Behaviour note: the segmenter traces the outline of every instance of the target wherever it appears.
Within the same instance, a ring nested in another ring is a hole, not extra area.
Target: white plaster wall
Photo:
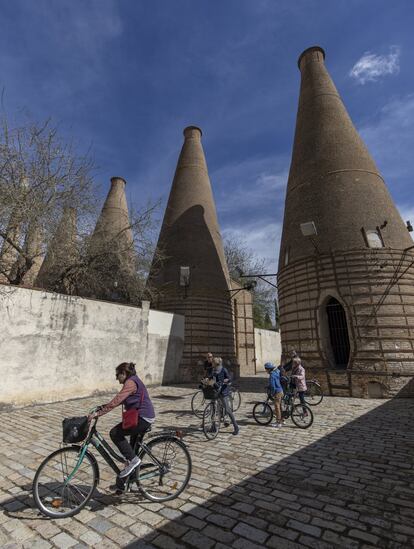
[[[272,362],[277,365],[280,363],[281,353],[281,343],[280,332],[273,331],[255,328],[254,331],[256,360],[256,373],[262,371],[263,367],[266,362]]]
[[[157,384],[174,378],[182,353],[184,333],[184,320],[181,316],[149,310],[149,302],[144,302],[142,308],[128,306],[35,290],[0,285],[0,404],[20,405],[61,400],[86,396],[99,392],[116,390],[119,386],[115,379],[115,366],[124,361],[137,363],[137,372],[147,384]]]

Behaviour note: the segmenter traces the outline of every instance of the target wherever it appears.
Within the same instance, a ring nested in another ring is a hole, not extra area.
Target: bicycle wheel
[[[313,421],[313,415],[312,410],[307,405],[297,404],[292,407],[291,412],[291,418],[294,424],[298,427],[304,429],[308,428],[312,425]]]
[[[232,408],[233,412],[237,411],[240,407],[241,403],[241,395],[238,389],[232,387],[231,390],[230,397],[231,395]]]
[[[273,417],[273,411],[270,405],[266,402],[255,403],[255,405],[253,408],[253,416],[256,422],[261,425],[268,425],[272,421]]]
[[[219,433],[222,414],[222,409],[218,402],[212,400],[206,407],[204,411],[202,425],[203,431],[207,439],[211,440],[217,437],[218,433]]]
[[[138,485],[144,497],[152,501],[166,501],[174,499],[179,496],[187,486],[191,475],[192,465],[191,457],[187,448],[183,442],[176,438],[171,436],[162,436],[151,440],[147,445],[150,452],[144,452],[141,456],[141,462],[137,471],[137,479]]]
[[[35,475],[33,483],[33,494],[35,503],[42,514],[52,518],[63,518],[73,516],[83,508],[92,496],[98,482],[99,474],[97,462],[91,453],[86,452],[80,463],[81,447],[77,446],[71,446],[62,448],[52,453],[42,462]]]
[[[191,407],[192,411],[195,415],[201,419],[203,416],[205,404],[205,400],[203,394],[204,393],[200,390],[195,393],[192,398],[191,403]]]
[[[313,406],[317,405],[321,403],[323,399],[323,392],[321,387],[318,382],[311,381],[307,381],[307,390],[305,393],[305,401],[307,405]]]

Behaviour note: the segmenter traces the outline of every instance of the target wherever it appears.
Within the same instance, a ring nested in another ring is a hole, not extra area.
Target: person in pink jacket
[[[305,369],[302,364],[300,357],[295,357],[292,361],[292,368],[291,379],[292,385],[296,388],[301,404],[305,404],[305,393],[307,390]]]

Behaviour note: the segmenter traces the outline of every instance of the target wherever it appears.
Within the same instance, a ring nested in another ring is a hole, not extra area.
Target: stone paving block
[[[298,531],[308,535],[316,537],[320,537],[321,533],[321,529],[318,527],[305,523],[295,520],[289,520],[287,524],[286,525],[287,528],[291,528]]]
[[[91,530],[90,530],[80,536],[80,541],[84,542],[87,546],[92,547],[98,546],[101,542],[102,541],[102,537],[97,533]]]
[[[235,549],[262,549],[263,545],[254,543],[244,538],[239,538],[233,543],[232,547]]]
[[[145,511],[139,514],[139,520],[152,526],[155,526],[162,522],[164,518],[163,516],[158,514],[151,511]]]
[[[335,544],[341,548],[348,549],[357,549],[359,546],[359,542],[342,536],[336,533],[329,530],[327,530],[322,534],[322,539],[333,544]]]
[[[346,508],[333,505],[326,505],[325,510],[334,514],[340,515],[351,519],[358,519],[359,515],[359,513],[354,511],[351,511]]]
[[[218,514],[216,514],[212,513],[206,517],[206,521],[210,523],[214,524],[222,528],[229,529],[231,529],[237,522],[236,520],[229,517]]]
[[[111,520],[115,525],[123,527],[127,527],[135,523],[137,519],[125,514],[121,513],[117,513],[111,516]]]
[[[22,544],[23,549],[48,549],[52,547],[51,543],[41,538],[37,538],[33,539],[33,538],[23,543],[23,546]]]
[[[379,537],[364,531],[353,529],[352,529],[348,532],[348,536],[356,538],[366,542],[374,544],[378,544],[380,540],[380,538]]]
[[[153,546],[158,547],[161,549],[184,549],[186,546],[183,544],[178,542],[174,539],[170,537],[165,534],[161,534],[156,537],[152,542]],[[136,549],[138,549],[139,545],[137,545]],[[135,544],[133,545],[134,549],[135,549]]]
[[[211,525],[207,525],[202,531],[202,534],[219,542],[225,544],[229,545],[237,538],[234,534],[219,527]]]
[[[192,515],[195,516],[200,519],[203,519],[211,513],[209,510],[202,507],[197,507],[192,504],[188,503],[187,503],[180,507],[181,511]]]
[[[68,549],[73,547],[77,544],[77,540],[76,540],[67,534],[62,532],[56,536],[51,539],[52,543],[53,543],[60,549]]]
[[[167,508],[163,508],[160,510],[160,514],[164,517],[168,519],[173,520],[181,519],[183,515],[181,512],[174,509]]]
[[[298,541],[301,547],[309,547],[313,549],[332,549],[332,544],[330,543],[325,542],[319,539],[315,539],[314,537],[310,537],[305,535],[301,535]]]
[[[34,527],[39,534],[43,537],[47,539],[49,539],[55,536],[61,532],[61,529],[51,522],[50,522],[46,520],[42,521],[38,521],[36,525]]]
[[[166,533],[174,538],[179,538],[183,536],[190,528],[181,522],[175,521],[166,521],[157,527],[160,530]]]
[[[205,527],[207,523],[195,517],[188,515],[189,516],[185,516],[181,523],[183,523],[187,525],[191,528],[199,530]]]
[[[239,520],[246,523],[251,525],[261,530],[267,530],[269,525],[268,521],[262,519],[257,516],[253,516],[242,514],[244,515],[240,515]]]
[[[102,538],[101,542],[97,545],[97,549],[117,549],[121,546],[118,543],[114,542],[108,538]]]
[[[114,524],[103,518],[97,517],[95,517],[87,523],[87,526],[92,528],[102,534],[103,534],[109,530],[114,526]]]
[[[0,529],[0,547],[4,546],[10,539],[8,534],[7,534]]]
[[[268,528],[268,531],[282,538],[288,539],[288,540],[292,541],[296,540],[299,536],[299,532],[286,528],[280,527],[274,524],[270,524]]]
[[[188,532],[183,536],[182,541],[189,545],[189,546],[194,547],[206,549],[211,549],[215,544],[215,542],[202,534],[202,533],[193,530]]]
[[[346,530],[345,526],[341,524],[339,524],[335,521],[329,520],[325,520],[318,518],[313,518],[311,524],[317,526],[321,528],[325,528],[333,530],[337,532],[342,532]]]
[[[121,546],[125,546],[134,539],[134,535],[128,531],[122,528],[115,526],[105,532],[105,536],[109,538]]]
[[[35,537],[35,532],[27,527],[23,524],[18,524],[9,534],[11,539],[17,542],[21,543],[27,540]]]
[[[269,547],[273,549],[302,549],[300,548],[304,546],[287,539],[280,538],[277,536],[271,536],[268,540],[265,547]]]
[[[82,509],[82,511],[76,515],[77,520],[78,520],[83,523],[87,523],[91,520],[95,518],[96,518],[96,513],[93,513],[87,509]]]
[[[245,513],[252,513],[254,510],[254,505],[246,503],[240,502],[238,502],[234,504],[233,503],[232,507],[235,511],[239,511]]]
[[[269,535],[268,533],[253,527],[245,523],[241,522],[234,527],[232,532],[248,539],[257,543],[264,543],[266,539],[267,539]]]
[[[157,530],[154,530],[150,525],[142,523],[139,521],[129,527],[129,531],[137,538],[143,538],[145,537],[146,539],[155,538],[158,534]]]
[[[77,539],[83,534],[88,531],[88,528],[83,524],[74,519],[71,519],[71,522],[65,525],[64,526],[64,530],[71,535]]]

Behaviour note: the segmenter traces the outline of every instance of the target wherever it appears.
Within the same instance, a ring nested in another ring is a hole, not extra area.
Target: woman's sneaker
[[[271,426],[274,428],[281,428],[282,426],[282,424],[278,423],[273,423]]]
[[[119,478],[124,478],[128,476],[138,467],[141,462],[141,461],[136,455],[128,464],[119,474]]]
[[[115,484],[113,484],[109,486],[109,490],[112,492],[115,492],[116,495],[118,495],[122,494],[125,490],[125,482],[118,477],[117,476]]]

